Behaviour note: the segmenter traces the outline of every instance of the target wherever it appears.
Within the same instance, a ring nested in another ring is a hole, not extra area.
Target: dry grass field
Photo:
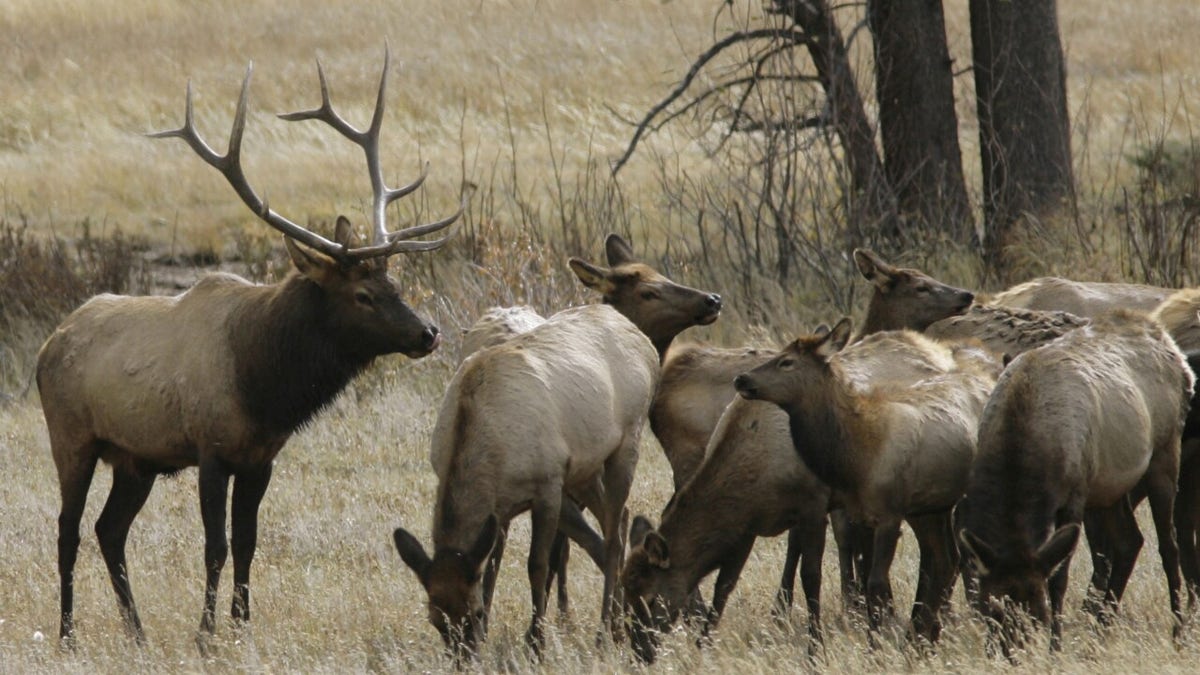
[[[274,113],[310,107],[319,101],[314,56],[325,63],[336,106],[358,125],[369,118],[385,41],[395,62],[384,131],[385,169],[391,183],[407,182],[428,159],[432,175],[419,197],[400,209],[404,221],[452,211],[464,182],[493,187],[494,204],[470,206],[495,218],[556,226],[556,183],[619,155],[631,131],[617,116],[637,117],[665,93],[729,18],[713,23],[717,2],[690,0],[466,0],[333,3],[250,0],[183,3],[148,0],[0,0],[0,218],[71,238],[85,220],[99,231],[121,230],[161,248],[226,252],[239,232],[265,232],[219,177],[178,141],[151,141],[142,134],[182,123],[185,81],[194,83],[199,130],[222,149],[244,69],[255,62],[244,160],[251,180],[276,208],[299,222],[328,222],[339,212],[363,221],[370,191],[358,152],[322,125],[283,122]],[[253,626],[239,633],[223,620],[214,657],[202,660],[193,642],[203,593],[202,538],[194,469],[160,481],[129,536],[129,566],[149,644],[139,650],[125,638],[92,528],[107,491],[110,472],[99,468],[89,499],[77,572],[78,650],[58,650],[57,483],[36,394],[0,403],[0,623],[0,673],[189,672],[428,672],[452,669],[424,615],[424,592],[392,548],[390,531],[402,523],[427,541],[435,483],[428,461],[428,434],[457,349],[455,335],[482,306],[528,300],[543,307],[589,300],[562,268],[524,242],[494,242],[470,278],[414,262],[412,298],[451,335],[441,352],[421,361],[386,357],[284,448],[262,508],[253,580]],[[791,628],[779,628],[767,618],[784,552],[782,539],[759,542],[711,646],[698,650],[685,628],[668,637],[656,670],[668,672],[1061,672],[1066,673],[1195,672],[1200,661],[1200,626],[1189,625],[1183,645],[1172,645],[1163,579],[1148,517],[1142,513],[1147,540],[1116,625],[1101,630],[1078,611],[1090,566],[1082,547],[1074,559],[1063,653],[1050,655],[1043,638],[1013,666],[985,656],[981,627],[964,608],[960,591],[936,655],[918,656],[896,639],[870,651],[862,627],[842,611],[832,539],[825,564],[826,649],[816,664],[808,660],[803,606],[793,609]],[[1192,138],[1192,108],[1200,103],[1200,7],[1192,0],[1164,0],[1152,4],[1069,0],[1058,9],[1067,56],[1081,195],[1108,195],[1133,179],[1127,155],[1154,138]],[[497,590],[491,633],[477,668],[521,672],[613,672],[639,669],[625,645],[597,647],[601,574],[577,551],[571,563],[572,616],[552,618],[545,660],[530,661],[521,641],[528,620],[527,521],[517,520]],[[663,200],[656,181],[655,155],[695,175],[711,170],[702,150],[680,127],[660,133],[621,175],[621,186],[646,237],[653,238]],[[669,468],[648,431],[630,508],[656,517],[671,492]],[[892,574],[902,617],[915,589],[916,545],[905,536]],[[965,3],[946,3],[952,52],[963,67],[970,62]],[[972,173],[975,136],[969,74],[958,81],[965,165]],[[754,334],[733,306],[716,326],[689,336],[730,341]],[[777,318],[785,330],[831,313],[817,305]],[[219,608],[227,616],[232,569],[227,565]],[[1102,219],[1112,206],[1095,202],[1088,213]],[[677,280],[698,284],[694,270],[682,269]],[[533,279],[510,272],[515,268],[543,270]],[[520,280],[522,294],[504,290]]]

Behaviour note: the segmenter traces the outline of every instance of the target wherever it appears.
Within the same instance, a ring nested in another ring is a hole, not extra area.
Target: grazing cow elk
[[[701,462],[714,427],[722,412],[737,394],[732,384],[735,376],[770,360],[770,352],[754,349],[728,349],[697,345],[685,345],[673,349],[664,364],[662,379],[650,413],[651,428],[660,442],[673,471],[676,489],[681,488]],[[974,296],[971,292],[945,284],[917,270],[892,266],[869,249],[855,249],[853,256],[859,271],[873,286],[861,337],[878,331],[908,329],[922,331],[935,321],[960,314],[971,305]],[[835,527],[839,537],[843,593],[853,594],[865,572],[865,561],[870,559],[870,545],[857,547],[848,544],[849,534]],[[790,603],[800,551],[790,546],[779,596],[784,610]],[[882,356],[877,363],[884,370],[898,361]],[[903,366],[897,376],[909,377],[908,369]],[[855,530],[854,537],[861,540],[864,533]],[[871,367],[864,363],[860,370],[865,372]],[[799,534],[788,541],[800,541]],[[873,376],[884,377],[882,370]]]
[[[212,275],[176,297],[97,296],[70,315],[45,343],[38,356],[37,379],[61,490],[58,549],[61,590],[60,636],[68,645],[73,637],[74,566],[80,541],[78,529],[97,460],[113,466],[113,486],[95,528],[126,627],[139,643],[145,641],[126,566],[125,543],[131,524],[146,501],[157,476],[198,465],[207,575],[199,640],[202,648],[214,629],[216,593],[228,550],[225,527],[228,484],[232,476],[233,619],[249,620],[249,574],[256,543],[258,506],[271,476],[273,459],[291,435],[323,408],[376,356],[397,352],[420,359],[440,344],[439,330],[415,314],[401,299],[399,286],[387,275],[387,257],[399,252],[436,250],[445,240],[415,241],[410,238],[444,229],[458,217],[389,233],[384,220],[386,204],[416,187],[392,190],[383,186],[378,144],[387,72],[386,58],[371,129],[358,133],[333,112],[321,71],[322,108],[283,116],[287,119],[323,119],[365,150],[375,189],[375,240],[371,246],[358,246],[348,220],[339,217],[333,242],[299,226],[267,207],[247,182],[239,160],[251,71],[247,69],[226,155],[217,155],[200,137],[194,127],[190,84],[183,128],[153,135],[180,137],[209,164],[219,169],[249,208],[285,236],[284,242],[296,269],[279,284],[259,286],[227,273]]]
[[[1076,281],[1057,277],[1041,277],[1014,286],[991,297],[986,304],[1023,309],[1064,311],[1085,318],[1094,318],[1113,308],[1123,308],[1146,312],[1154,310],[1173,290],[1165,288],[1138,284]]]
[[[1117,310],[1042,347],[1017,356],[1001,375],[979,424],[979,454],[972,467],[967,492],[956,513],[958,537],[980,576],[979,610],[993,620],[1006,655],[1023,636],[1010,609],[1019,608],[1040,624],[1050,623],[1055,647],[1061,638],[1061,615],[1070,559],[1086,509],[1113,547],[1107,599],[1115,609],[1136,559],[1141,539],[1128,495],[1141,482],[1149,496],[1177,632],[1181,620],[1179,555],[1171,522],[1179,465],[1180,432],[1195,381],[1181,354],[1159,324],[1138,313]]]
[[[775,403],[787,413],[794,447],[814,473],[840,496],[851,516],[883,533],[892,532],[901,520],[908,521],[920,545],[920,573],[910,635],[934,643],[940,634],[940,609],[948,597],[957,574],[957,552],[950,530],[950,510],[962,494],[975,448],[976,424],[1000,366],[980,347],[960,347],[954,351],[911,332],[876,333],[843,350],[850,337],[850,321],[844,318],[828,334],[800,337],[765,364],[739,376],[734,383],[742,397]],[[956,368],[903,382],[858,377],[844,364],[859,350],[873,350],[880,341],[903,339],[928,349],[950,351]],[[874,551],[866,591],[869,619],[874,630],[878,628],[886,597],[886,571],[891,562],[891,552]]]
[[[757,537],[775,536],[788,529],[803,562],[800,573],[808,605],[813,648],[820,639],[820,583],[830,490],[805,466],[791,446],[785,418],[775,406],[737,399],[729,403],[712,436],[709,451],[690,479],[674,494],[664,511],[659,529],[648,534],[649,522],[639,515],[631,531],[630,552],[621,574],[625,606],[630,618],[627,626],[635,652],[645,663],[655,661],[657,633],[664,632],[693,601],[691,594],[705,576],[719,569],[712,608],[704,620],[704,634],[715,628]],[[785,571],[784,582],[794,579],[796,569]]]
[[[552,548],[547,590],[557,581],[557,597],[560,614],[567,614],[569,605],[569,596],[567,590],[567,573],[569,558],[568,536],[580,544],[599,568],[603,569],[604,543],[602,538],[587,522],[577,504],[568,497],[563,500],[558,533]],[[482,349],[502,343],[543,323],[546,319],[529,306],[492,307],[479,317],[464,334],[460,351],[460,363]]]
[[[639,439],[659,377],[661,355],[684,328],[715,322],[722,306],[719,296],[675,284],[644,264],[636,262],[629,244],[614,234],[606,242],[609,269],[572,258],[569,265],[584,284],[603,293],[604,303],[560,311],[539,325],[465,361],[448,386],[432,437],[432,458],[439,481],[432,528],[434,552],[431,558],[416,538],[401,527],[393,532],[400,557],[415,573],[429,595],[429,619],[456,655],[473,652],[482,638],[509,522],[525,510],[532,511],[532,535],[528,564],[533,616],[525,639],[537,651],[542,645],[549,555],[565,493],[599,517],[605,547],[602,619],[611,631],[621,608],[614,603],[617,574],[624,549],[625,505],[636,465]]]

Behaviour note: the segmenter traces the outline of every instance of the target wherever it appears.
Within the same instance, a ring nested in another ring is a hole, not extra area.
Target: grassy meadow
[[[684,122],[654,135],[619,177],[620,215],[596,185],[632,134],[624,118],[637,118],[674,86],[696,54],[759,5],[742,3],[714,21],[719,2],[672,0],[467,0],[328,3],[297,1],[2,0],[0,9],[0,221],[36,240],[122,237],[132,267],[130,291],[176,292],[215,265],[257,278],[272,278],[287,266],[275,235],[255,220],[220,177],[178,140],[150,140],[142,134],[182,124],[186,81],[195,88],[196,124],[210,144],[223,150],[246,63],[255,63],[243,159],[251,182],[277,211],[322,228],[341,212],[365,223],[370,189],[359,152],[321,123],[285,123],[273,114],[315,106],[319,100],[314,56],[324,63],[335,107],[354,124],[366,125],[374,99],[385,42],[393,61],[383,138],[385,172],[391,185],[406,183],[430,162],[427,187],[392,211],[393,227],[453,211],[465,184],[477,186],[455,243],[438,253],[408,256],[396,267],[416,306],[447,331],[446,345],[427,359],[383,358],[283,450],[261,510],[258,549],[252,576],[252,626],[239,633],[222,620],[215,657],[202,659],[193,643],[203,594],[203,541],[194,469],[160,481],[129,536],[129,568],[149,644],[138,650],[125,637],[92,528],[107,493],[110,471],[98,469],[84,520],[76,583],[77,652],[58,650],[57,484],[36,391],[23,394],[36,348],[66,307],[17,313],[18,298],[0,296],[0,533],[0,674],[124,672],[430,672],[452,668],[425,617],[424,592],[392,548],[391,530],[402,523],[427,542],[436,483],[426,456],[436,405],[455,364],[458,332],[490,304],[531,303],[543,311],[594,300],[572,277],[560,256],[577,233],[577,254],[600,260],[602,235],[611,225],[630,229],[637,251],[667,247],[683,219],[660,185],[664,174],[697,177],[721,170]],[[966,611],[959,591],[936,655],[919,656],[894,638],[872,652],[860,624],[841,608],[832,538],[824,564],[825,652],[810,663],[802,602],[782,628],[767,618],[784,553],[783,539],[759,541],[711,646],[699,650],[685,628],[667,637],[656,670],[667,672],[1061,672],[1065,673],[1194,672],[1200,657],[1200,625],[1189,625],[1182,645],[1171,644],[1165,586],[1147,513],[1139,513],[1147,540],[1115,626],[1101,630],[1078,611],[1090,566],[1082,546],[1073,564],[1063,653],[1051,655],[1042,638],[1013,666],[985,656],[981,626]],[[1138,180],[1129,156],[1157,141],[1190,142],[1200,82],[1200,8],[1191,0],[1162,0],[1151,7],[1100,0],[1070,0],[1058,8],[1067,58],[1085,251],[1044,245],[1035,270],[1115,280],[1134,270],[1115,228],[1118,195]],[[626,646],[597,647],[601,575],[577,548],[571,562],[572,614],[551,613],[546,659],[531,662],[521,640],[528,623],[527,519],[515,521],[479,669],[521,672],[614,672],[640,669]],[[717,325],[684,335],[729,344],[773,338],[860,307],[866,283],[858,280],[858,304],[835,307],[801,288],[772,304],[780,312],[763,326],[733,302]],[[670,467],[647,429],[630,510],[658,516],[671,491]],[[957,80],[964,164],[978,192],[972,82],[967,72]],[[906,534],[892,572],[901,617],[915,592],[916,544]],[[679,281],[721,292],[737,270],[711,270],[685,255],[669,271]],[[981,284],[972,264],[913,253],[908,261],[960,286]],[[959,70],[971,62],[965,3],[946,3],[951,49]],[[228,616],[232,564],[226,566],[218,610]],[[90,261],[73,247],[63,261]]]

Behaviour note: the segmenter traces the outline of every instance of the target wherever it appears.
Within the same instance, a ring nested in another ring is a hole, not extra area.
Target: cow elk
[[[650,413],[651,427],[672,467],[676,489],[681,488],[699,466],[714,428],[723,411],[738,395],[732,383],[735,376],[770,360],[771,352],[767,350],[740,348],[731,349],[699,345],[682,345],[671,350],[664,365],[662,379]],[[945,284],[918,270],[891,265],[869,249],[855,249],[853,256],[860,273],[872,284],[872,292],[860,337],[879,331],[907,329],[922,331],[936,321],[961,314],[972,304],[972,292]],[[854,594],[870,557],[870,549],[862,550],[845,542],[851,535],[838,530],[843,593]],[[792,596],[795,575],[784,574],[779,596],[785,610]],[[790,548],[784,571],[797,569],[800,550]],[[881,357],[878,364],[886,369],[895,360]],[[788,540],[800,543],[800,533]],[[902,368],[901,376],[907,376],[907,371]]]
[[[429,556],[416,538],[401,527],[394,531],[394,542],[403,561],[414,571],[428,594],[429,619],[456,656],[473,653],[486,630],[486,621],[510,520],[526,510],[531,511],[532,533],[528,563],[533,616],[525,639],[536,652],[542,648],[548,562],[565,494],[598,517],[605,545],[602,621],[614,632],[621,605],[616,604],[616,580],[624,549],[625,505],[635,469],[640,437],[660,374],[660,358],[677,333],[690,326],[715,322],[722,306],[718,295],[680,286],[635,259],[626,240],[611,234],[606,243],[608,269],[572,258],[569,265],[584,284],[602,293],[605,303],[559,311],[540,325],[465,360],[447,388],[433,433],[431,454],[439,482],[432,526],[433,556]]]
[[[967,472],[975,451],[976,423],[999,370],[997,362],[980,347],[962,347],[952,350],[911,332],[876,333],[843,350],[851,336],[849,319],[843,319],[828,333],[798,338],[765,364],[739,376],[734,383],[742,397],[775,403],[788,415],[791,438],[797,452],[817,476],[835,491],[854,520],[876,528],[876,536],[893,532],[901,520],[909,522],[920,547],[920,572],[910,634],[933,644],[940,634],[940,610],[948,597],[957,574],[957,552],[950,531],[951,509],[965,488]],[[880,341],[902,339],[931,351],[944,350],[954,362],[954,369],[900,381],[861,379],[844,363],[860,350],[876,350]],[[869,618],[873,629],[878,629],[887,598],[886,573],[895,549],[874,551],[866,591]]]
[[[1173,291],[1167,288],[1131,283],[1085,282],[1056,277],[1041,277],[1014,286],[991,297],[986,304],[1021,309],[1063,311],[1085,318],[1095,318],[1111,309],[1122,308],[1145,312],[1153,311]]]
[[[666,505],[660,528],[647,539],[631,535],[631,552],[622,573],[632,645],[641,659],[652,662],[656,652],[656,634],[665,631],[691,601],[690,592],[708,573],[719,570],[712,608],[704,617],[704,633],[714,629],[757,537],[774,536],[788,529],[789,557],[783,573],[775,610],[787,610],[798,566],[809,613],[810,651],[820,644],[820,578],[831,491],[802,460],[793,445],[786,414],[777,405],[735,397],[722,414],[699,467]],[[847,350],[842,364],[856,386],[869,386],[885,354],[891,376],[905,382],[947,373],[958,367],[952,352],[906,331],[889,331],[867,337],[870,348]],[[634,520],[645,528],[648,520]]]
[[[974,603],[989,620],[1006,655],[1025,638],[1014,610],[1019,610],[1040,624],[1051,624],[1052,645],[1058,646],[1069,561],[1086,514],[1113,547],[1106,601],[1116,609],[1142,542],[1128,493],[1140,484],[1148,492],[1177,636],[1181,615],[1179,554],[1171,521],[1179,467],[1180,433],[1195,380],[1176,346],[1160,325],[1139,313],[1117,310],[1044,346],[1016,357],[1001,375],[979,425],[979,454],[973,465],[965,497],[955,513],[958,537],[980,578],[980,591]]]
[[[398,352],[420,359],[440,345],[439,329],[415,314],[401,298],[401,290],[387,274],[387,257],[402,251],[431,251],[446,242],[411,239],[449,226],[458,214],[437,222],[388,233],[384,206],[417,186],[393,190],[383,186],[378,143],[387,74],[386,58],[374,117],[368,132],[357,132],[331,109],[321,70],[322,108],[284,118],[324,120],[364,149],[375,188],[375,236],[373,244],[360,247],[346,218],[338,218],[336,236],[331,241],[284,218],[258,197],[245,178],[239,158],[251,72],[246,71],[227,153],[219,156],[200,137],[194,126],[190,83],[184,127],[155,137],[180,137],[209,164],[219,169],[249,209],[282,234],[295,269],[278,284],[259,286],[229,274],[214,274],[176,297],[97,296],[72,313],[47,340],[38,356],[37,379],[61,490],[58,549],[61,596],[60,636],[67,646],[74,641],[74,567],[85,500],[98,460],[113,466],[113,485],[95,528],[127,630],[141,643],[145,636],[134,601],[125,554],[126,535],[159,475],[198,465],[207,575],[198,641],[202,649],[213,632],[218,584],[229,547],[225,532],[227,490],[232,476],[233,619],[249,620],[249,573],[256,544],[258,507],[271,476],[273,459],[296,430],[304,426],[377,356]]]
[[[569,549],[568,536],[579,544],[600,569],[604,568],[604,543],[602,538],[587,522],[577,504],[566,496],[562,503],[558,533],[553,544],[547,590],[557,581],[557,600],[560,614],[565,615],[569,607],[569,597],[567,589],[567,574],[569,559]],[[460,351],[460,363],[478,351],[502,343],[543,323],[546,319],[530,306],[514,306],[510,307],[493,307],[484,312],[463,335]]]

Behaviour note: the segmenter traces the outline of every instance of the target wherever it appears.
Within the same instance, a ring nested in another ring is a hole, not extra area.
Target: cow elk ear
[[[651,564],[662,569],[669,569],[670,565],[669,547],[665,539],[656,531],[652,530],[646,534],[642,544],[645,551]]]
[[[495,514],[489,515],[468,554],[470,560],[475,568],[482,568],[489,558],[497,540],[498,534],[498,522]]]
[[[610,267],[616,267],[620,265],[629,263],[636,262],[636,258],[630,244],[618,234],[610,234],[606,239],[605,247],[606,249],[607,260]]]
[[[616,290],[616,285],[610,280],[610,271],[577,258],[570,258],[569,265],[579,279],[584,285],[605,295],[612,293]]]
[[[293,263],[302,274],[319,285],[324,285],[335,272],[337,264],[333,259],[302,246],[289,237],[285,235],[284,239],[285,247]]]
[[[629,530],[629,542],[628,544],[631,549],[643,544],[647,534],[653,530],[653,526],[650,520],[645,516],[640,514],[635,516]]]
[[[1048,541],[1039,548],[1035,555],[1040,570],[1047,576],[1054,574],[1058,567],[1067,561],[1077,544],[1081,528],[1077,523],[1070,523],[1059,528],[1052,534]]]
[[[958,535],[963,551],[979,577],[986,577],[996,565],[999,558],[992,548],[969,531],[960,529]]]
[[[851,332],[851,323],[849,317],[841,319],[824,337],[824,340],[817,345],[815,352],[818,356],[827,359],[843,349],[849,340]]]
[[[820,323],[813,331],[813,335],[819,337],[827,335],[831,329],[829,325],[824,323]]]
[[[853,256],[856,264],[863,277],[870,281],[877,287],[884,291],[891,284],[895,269],[871,250],[862,248],[854,249]]]
[[[426,585],[427,574],[431,561],[417,538],[402,528],[396,528],[393,534],[393,539],[397,550],[401,558],[414,572],[423,585]]]

